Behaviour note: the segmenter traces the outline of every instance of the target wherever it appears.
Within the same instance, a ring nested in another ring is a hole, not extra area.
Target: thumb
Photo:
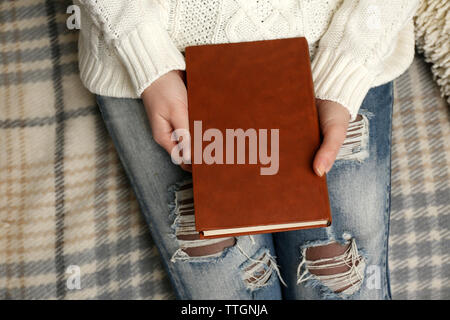
[[[334,101],[317,99],[316,100],[319,116],[319,120],[323,137],[323,141],[314,158],[313,165],[314,170],[318,176],[322,176],[330,170],[343,143],[346,137],[350,118],[350,115],[347,109],[342,105]]]
[[[314,169],[316,173],[320,176],[326,173],[330,170],[343,143],[346,137],[347,127],[345,124],[333,124],[324,127],[322,131],[323,131],[324,138],[322,143],[319,149],[316,154],[313,164]]]

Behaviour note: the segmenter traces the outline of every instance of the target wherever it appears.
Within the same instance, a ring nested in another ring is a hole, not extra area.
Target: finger
[[[171,118],[170,120],[172,125],[174,129],[184,129],[189,130],[189,124],[187,107],[183,106],[179,107],[175,108],[174,107],[175,111],[171,113]]]
[[[184,106],[176,109],[176,111],[171,116],[171,124],[174,130],[176,130],[180,132],[182,136],[181,139],[177,136],[176,138],[178,142],[179,146],[182,150],[182,154],[183,162],[187,164],[191,162],[191,152],[190,147],[191,137],[189,131],[189,122],[187,108]]]
[[[181,160],[182,161],[180,164],[180,160],[178,157],[174,158],[173,154],[177,155],[180,154],[179,145],[176,140],[173,139],[173,137],[172,133],[164,132],[160,131],[156,133],[156,136],[154,136],[154,140],[170,154],[173,162],[175,164],[179,164],[183,169],[187,171],[192,172],[192,170],[190,164],[183,163],[184,161],[183,157]]]
[[[345,139],[347,129],[345,125],[339,124],[335,124],[326,126],[323,130],[324,138],[322,144],[317,152],[313,163],[313,167],[317,175],[321,176],[326,173],[330,170],[335,160],[341,146]]]
[[[169,153],[169,156],[171,154],[173,149],[177,147],[177,145],[174,140],[173,142],[171,139],[171,134],[162,133],[158,133],[155,137],[154,135],[154,140]]]
[[[154,140],[170,154],[171,154],[172,150],[176,145],[176,142],[171,139],[172,132],[173,130],[171,124],[166,120],[158,116],[154,116],[156,117],[151,117],[151,124],[152,132]]]
[[[186,171],[191,172],[192,172],[192,165],[190,164],[186,164],[182,163],[181,165],[180,163],[181,168]]]

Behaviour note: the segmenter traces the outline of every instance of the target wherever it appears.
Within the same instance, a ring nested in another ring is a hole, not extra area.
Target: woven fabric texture
[[[80,83],[77,59],[77,31],[68,30],[66,25],[68,1],[16,0],[0,2],[0,299],[173,299],[174,295],[156,249],[99,114],[94,98]],[[390,253],[393,298],[450,298],[449,220],[450,206],[449,183],[449,111],[445,101],[441,97],[427,65],[417,56],[411,68],[395,82],[395,98],[393,133],[392,211]],[[80,273],[80,289],[70,287],[71,279],[78,269]]]

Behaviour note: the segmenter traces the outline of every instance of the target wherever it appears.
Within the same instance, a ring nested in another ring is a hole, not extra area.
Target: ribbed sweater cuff
[[[142,92],[153,82],[161,76],[170,71],[175,70],[185,70],[185,64],[184,57],[174,44],[165,30],[156,24],[141,23],[138,27],[128,34],[115,42],[115,46],[122,61],[128,71],[136,93],[140,97]]]
[[[348,109],[352,120],[355,119],[363,100],[370,88],[375,78],[374,74],[362,64],[358,62],[351,56],[337,52],[329,47],[325,49],[319,49],[313,59],[311,66],[315,89],[316,98],[334,101],[339,103]]]

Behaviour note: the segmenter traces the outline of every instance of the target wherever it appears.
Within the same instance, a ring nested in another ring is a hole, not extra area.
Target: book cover
[[[328,226],[332,222],[325,176],[319,178],[312,169],[313,158],[320,145],[320,133],[311,72],[307,41],[304,37],[274,40],[186,47],[186,68],[192,161],[193,193],[196,228],[204,238],[284,231],[305,228]]]

